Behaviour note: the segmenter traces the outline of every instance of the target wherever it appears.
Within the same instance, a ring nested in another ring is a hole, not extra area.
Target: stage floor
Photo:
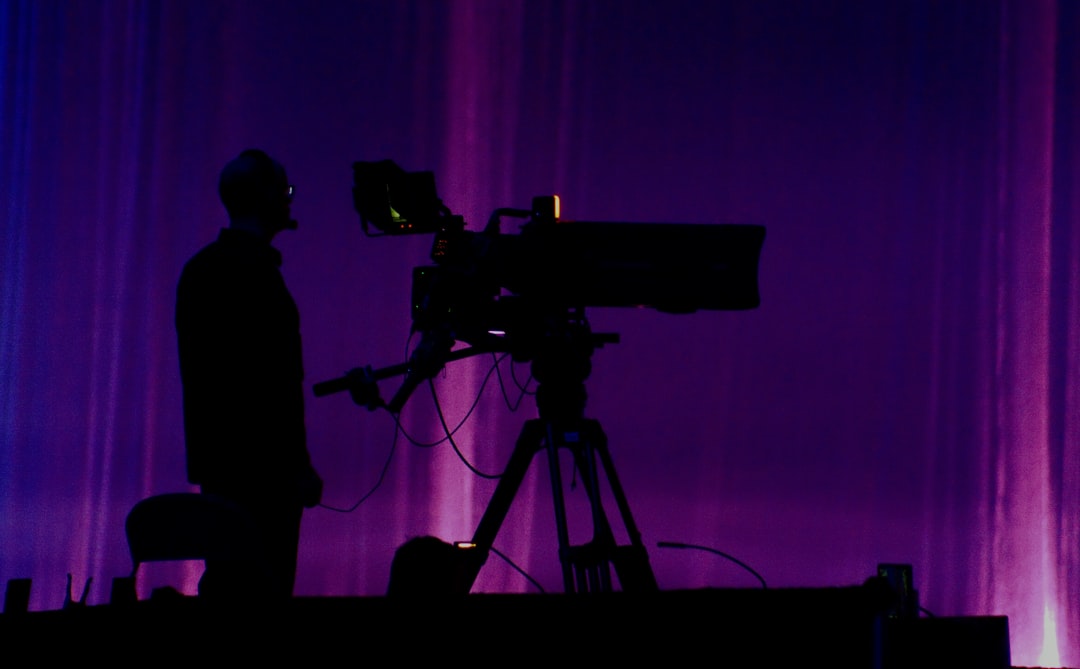
[[[528,663],[551,660],[574,665],[597,662],[641,661],[747,667],[845,667],[864,669],[924,669],[928,668],[1009,669],[1008,624],[1004,617],[895,619],[882,614],[881,593],[862,587],[790,589],[708,589],[642,593],[533,594],[472,594],[462,597],[419,597],[297,598],[275,605],[247,603],[224,606],[163,590],[148,599],[131,603],[0,615],[0,639],[10,658],[21,647],[43,658],[90,661],[94,658],[176,663],[200,660],[273,661],[304,656],[316,664],[338,658],[362,663],[396,653],[401,661]]]

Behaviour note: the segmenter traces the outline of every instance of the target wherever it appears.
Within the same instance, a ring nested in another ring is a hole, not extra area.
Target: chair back
[[[132,561],[132,577],[143,562],[195,560],[233,560],[258,559],[257,537],[253,521],[244,509],[230,500],[212,494],[189,492],[159,494],[144,499],[135,504],[126,517],[125,531]]]

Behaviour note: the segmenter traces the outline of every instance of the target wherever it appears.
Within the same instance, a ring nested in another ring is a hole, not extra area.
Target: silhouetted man
[[[323,483],[312,466],[307,448],[304,417],[302,352],[298,309],[280,273],[281,255],[270,243],[279,231],[297,228],[290,209],[293,191],[282,165],[260,150],[250,148],[228,163],[220,173],[219,196],[229,216],[229,226],[185,264],[178,283],[175,318],[182,384],[187,477],[203,491],[233,499],[251,513],[263,542],[264,562],[239,568],[209,560],[199,586],[199,596],[252,596],[291,597],[294,588],[302,511],[320,503]]]

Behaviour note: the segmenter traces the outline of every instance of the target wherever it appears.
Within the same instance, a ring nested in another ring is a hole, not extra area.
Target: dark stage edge
[[[598,662],[644,661],[730,667],[846,667],[865,669],[921,669],[930,668],[1010,669],[1008,629],[1006,617],[924,618],[893,619],[883,614],[881,594],[863,587],[775,589],[699,589],[640,593],[536,594],[472,594],[458,598],[300,597],[278,604],[216,605],[174,593],[132,603],[0,615],[0,640],[8,658],[21,656],[20,647],[41,659],[131,661],[146,666],[211,658],[264,662],[307,657],[306,667],[334,660],[364,665],[381,657],[408,664],[415,660],[464,663],[532,664],[550,660],[575,665]]]

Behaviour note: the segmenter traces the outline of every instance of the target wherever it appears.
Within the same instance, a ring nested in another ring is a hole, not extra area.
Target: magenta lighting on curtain
[[[300,227],[274,240],[301,313],[307,383],[313,385],[361,365],[391,366],[408,355],[411,268],[429,262],[430,236],[367,238],[350,201],[352,162],[390,158],[409,170],[432,170],[443,201],[478,231],[497,207],[529,207],[532,196],[560,194],[564,221],[764,224],[759,309],[674,315],[646,309],[593,308],[591,329],[620,335],[591,358],[587,414],[601,423],[661,588],[757,587],[757,573],[775,588],[858,585],[885,563],[911,564],[921,606],[938,616],[1008,615],[1013,665],[1080,666],[1080,138],[1080,4],[1049,0],[863,2],[574,0],[505,0],[85,2],[5,0],[0,15],[0,580],[32,578],[31,609],[60,608],[68,573],[93,604],[109,601],[111,580],[131,570],[122,528],[127,510],[146,495],[190,489],[185,478],[172,298],[182,263],[226,224],[215,190],[220,166],[244,148],[260,146],[285,164],[298,192],[292,208]],[[391,416],[354,405],[346,394],[307,398],[310,451],[326,482],[324,503],[305,516],[296,594],[327,597],[383,595],[394,550],[412,536],[470,539],[525,421],[537,415],[528,365],[477,357],[451,363],[405,405],[398,436]],[[561,590],[550,485],[544,461],[535,461],[494,544],[510,560],[489,559],[474,590],[511,593]],[[164,582],[193,590],[199,564],[146,572],[141,594]],[[669,549],[660,542],[706,546],[713,552]]]

